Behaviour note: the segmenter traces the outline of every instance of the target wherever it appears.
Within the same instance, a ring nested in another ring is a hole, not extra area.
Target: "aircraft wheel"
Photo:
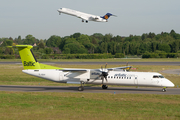
[[[81,85],[78,89],[78,91],[83,91],[84,89],[83,85],[82,87]]]
[[[161,90],[164,92],[166,92],[166,89],[164,88]]]
[[[109,87],[106,85],[102,85],[102,89],[107,89]]]

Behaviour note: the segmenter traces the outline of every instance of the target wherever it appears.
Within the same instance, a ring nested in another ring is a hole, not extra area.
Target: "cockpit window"
[[[159,78],[159,76],[155,75],[154,74],[153,78]]]
[[[153,78],[165,78],[161,75],[154,75]]]
[[[159,78],[164,78],[164,76],[160,75]]]

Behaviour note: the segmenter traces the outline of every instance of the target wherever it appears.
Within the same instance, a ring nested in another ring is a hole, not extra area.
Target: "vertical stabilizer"
[[[12,47],[18,48],[18,49],[21,59],[24,69],[62,69],[60,68],[51,66],[39,63],[35,57],[31,49],[32,48],[34,47],[30,45],[17,45]]]
[[[108,13],[102,17],[100,17],[107,20],[110,16],[117,16],[110,13]]]

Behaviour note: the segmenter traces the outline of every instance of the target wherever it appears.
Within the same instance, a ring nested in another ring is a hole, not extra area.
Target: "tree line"
[[[18,55],[18,51],[12,48],[8,48],[5,46],[19,45],[24,44],[38,46],[33,48],[33,50],[37,56],[46,56],[50,54],[63,55],[78,54],[105,54],[114,55],[118,56],[123,57],[126,55],[145,55],[150,57],[151,54],[157,54],[154,56],[157,56],[161,54],[170,54],[175,53],[179,55],[180,51],[180,34],[176,33],[173,29],[169,33],[165,32],[161,32],[160,34],[156,34],[151,32],[149,33],[144,33],[140,36],[132,35],[127,36],[129,37],[118,36],[120,35],[114,36],[111,34],[107,34],[103,35],[100,33],[95,33],[92,35],[86,35],[79,33],[74,33],[73,35],[62,37],[55,35],[50,36],[47,40],[40,40],[36,38],[32,35],[27,35],[23,40],[20,35],[19,37],[14,39],[10,37],[11,38],[0,38],[0,54],[3,55]],[[166,57],[169,55],[165,55]]]

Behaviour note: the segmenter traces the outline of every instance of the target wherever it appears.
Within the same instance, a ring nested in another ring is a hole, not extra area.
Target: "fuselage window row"
[[[118,77],[108,76],[108,78],[114,79],[112,78],[116,79],[114,78],[121,79],[131,79],[131,77],[126,77],[128,78],[124,77],[125,78],[121,77]],[[137,78],[136,77],[136,79],[137,79]]]

